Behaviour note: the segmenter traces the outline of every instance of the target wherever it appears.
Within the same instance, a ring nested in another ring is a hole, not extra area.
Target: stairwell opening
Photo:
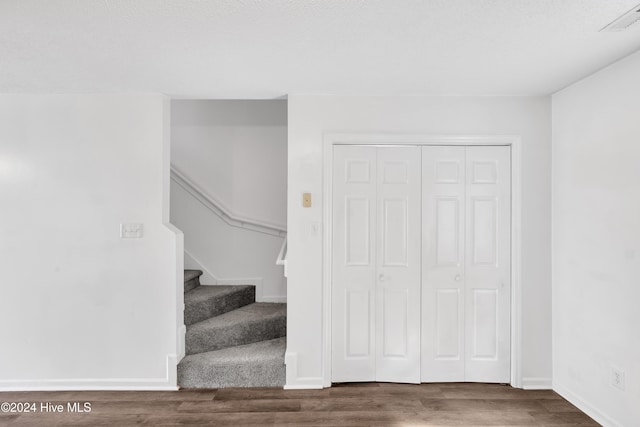
[[[178,385],[183,388],[261,387],[282,387],[285,383],[284,355],[286,348],[286,280],[281,252],[286,246],[287,175],[287,102],[282,100],[255,101],[173,100],[171,104],[171,173],[170,206],[171,223],[184,232],[184,356],[178,365]]]

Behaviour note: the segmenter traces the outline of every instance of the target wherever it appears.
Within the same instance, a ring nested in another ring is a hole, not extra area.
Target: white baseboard
[[[287,297],[285,296],[263,296],[260,302],[277,303],[286,303],[287,301]]]
[[[286,296],[276,296],[264,295],[263,279],[260,277],[238,278],[222,278],[217,276],[205,268],[201,262],[185,249],[184,251],[185,257],[185,265],[189,265],[189,267],[199,269],[203,271],[203,275],[201,277],[201,284],[206,286],[215,285],[253,285],[256,289],[256,302],[285,303],[288,301]]]
[[[552,379],[545,377],[526,377],[522,379],[522,388],[526,390],[552,390]]]
[[[145,380],[121,380],[115,380],[118,384],[110,384],[98,385],[92,383],[99,380],[86,380],[91,383],[84,384],[84,381],[71,384],[62,380],[24,382],[20,382],[19,385],[8,385],[3,381],[0,385],[0,392],[29,391],[176,391],[180,388],[176,386],[162,385],[148,385],[143,382]]]
[[[167,356],[166,371],[166,379],[170,387],[175,387],[176,391],[178,389],[177,378],[177,366],[180,360],[177,355],[173,354]]]
[[[622,427],[622,424],[617,422],[609,416],[603,413],[594,406],[586,401],[581,397],[564,386],[554,383],[553,386],[553,390],[559,394],[568,401],[604,427]]]
[[[286,384],[284,387],[285,390],[295,390],[318,389],[323,389],[322,380],[320,377],[307,377],[305,378],[301,378],[297,379],[302,383],[300,384]]]
[[[323,383],[323,377],[298,377],[298,354],[295,352],[286,351],[285,354],[286,376],[286,384],[284,387],[285,390],[308,389],[320,389],[324,388]]]
[[[265,296],[264,293],[263,278],[218,278],[216,285],[251,285],[255,287],[255,298],[256,302],[283,303],[287,302],[287,296]]]
[[[0,381],[0,392],[19,391],[101,391],[105,390],[114,391],[173,391],[178,390],[178,386],[170,384],[166,378],[150,379],[65,379],[43,380],[6,380]]]
[[[93,379],[89,378],[71,379],[53,379],[41,380],[37,379],[11,380],[0,380],[0,392],[19,391],[131,391],[174,391],[178,390],[177,381],[177,356],[172,354],[166,356],[166,373],[164,378],[123,378]]]
[[[178,350],[178,354],[176,362],[176,365],[185,357],[186,353],[186,326],[183,324],[179,329],[177,333]]]
[[[216,285],[250,285],[255,286],[255,298],[257,302],[263,302],[263,282],[262,278],[255,277],[253,278],[218,278]]]

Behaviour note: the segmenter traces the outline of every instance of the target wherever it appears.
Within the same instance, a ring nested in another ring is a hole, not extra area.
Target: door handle
[[[461,281],[462,280],[462,276],[459,274],[455,276],[454,280],[457,282]]]
[[[379,280],[380,282],[384,282],[385,280],[385,275],[382,273],[380,273],[378,279],[379,277]]]

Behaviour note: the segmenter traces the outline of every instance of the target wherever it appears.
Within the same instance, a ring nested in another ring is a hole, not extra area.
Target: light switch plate
[[[120,237],[124,239],[133,238],[143,238],[143,223],[124,223],[120,225]]]
[[[302,202],[303,207],[307,208],[312,206],[312,202],[311,193],[303,193],[303,204]]]

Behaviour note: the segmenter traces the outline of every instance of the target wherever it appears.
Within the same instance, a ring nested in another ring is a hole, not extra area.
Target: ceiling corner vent
[[[632,9],[609,24],[600,30],[602,32],[616,32],[623,31],[627,29],[636,22],[640,20],[640,4]]]

